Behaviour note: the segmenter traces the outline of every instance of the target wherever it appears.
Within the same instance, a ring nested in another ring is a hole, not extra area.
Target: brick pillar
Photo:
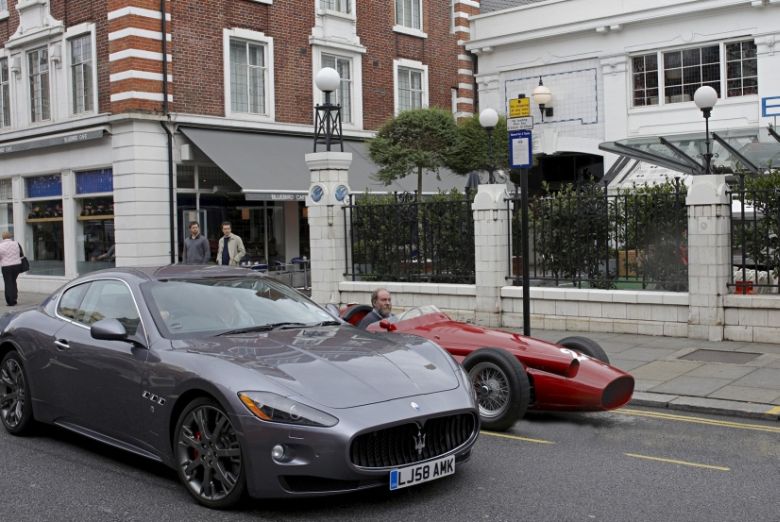
[[[346,266],[346,255],[345,250],[347,237],[344,225],[342,206],[349,203],[348,171],[352,160],[352,153],[336,152],[320,152],[305,155],[305,160],[311,174],[311,184],[306,199],[310,234],[312,299],[321,304],[340,302],[338,283],[342,281]]]
[[[506,283],[505,278],[508,272],[509,218],[506,211],[506,199],[508,195],[505,185],[498,184],[480,185],[472,207],[474,218],[475,263],[476,302],[475,319],[478,324],[492,327],[501,325],[501,301],[500,290]]]
[[[689,309],[688,337],[716,341],[723,341],[724,327],[724,296],[728,291],[727,287],[731,268],[730,239],[730,204],[725,177],[721,175],[703,175],[694,177],[686,199],[688,210]]]

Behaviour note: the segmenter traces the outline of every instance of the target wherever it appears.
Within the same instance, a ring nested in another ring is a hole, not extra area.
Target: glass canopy
[[[780,134],[771,125],[766,128],[760,128],[718,131],[710,133],[710,149],[712,153],[711,173],[749,173],[758,174],[771,168],[780,166]],[[706,147],[705,132],[674,135],[630,138],[611,142],[606,142],[599,145],[600,150],[614,153],[623,157],[641,161],[691,175],[705,174],[705,161]]]

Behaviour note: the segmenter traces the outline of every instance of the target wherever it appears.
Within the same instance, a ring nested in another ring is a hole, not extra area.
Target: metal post
[[[529,250],[528,232],[529,228],[528,201],[528,168],[523,168],[521,175],[521,188],[522,192],[521,197],[522,213],[521,217],[522,223],[522,235],[521,239],[522,245],[522,261],[523,283],[523,328],[525,336],[531,336],[530,325],[530,294],[529,271]]]
[[[710,110],[706,109],[708,110],[703,110],[705,121],[705,141],[706,145],[705,164],[705,174],[711,174],[711,157],[712,159],[711,149],[709,129],[708,122],[710,115]]]
[[[493,128],[489,126],[486,130],[488,134],[489,156],[488,172],[489,174],[489,183],[491,184],[495,183],[494,176],[494,162],[493,139]]]

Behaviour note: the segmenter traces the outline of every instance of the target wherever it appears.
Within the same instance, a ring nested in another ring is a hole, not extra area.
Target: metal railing
[[[628,289],[688,291],[687,244],[687,212],[684,186],[677,182],[662,190],[654,188],[610,195],[605,185],[584,184],[547,196],[533,198],[530,203],[529,232],[529,277],[531,286],[565,286],[581,288]],[[520,199],[507,199],[507,210],[512,215],[510,237],[508,278],[516,285],[522,284],[522,275]]]
[[[402,197],[388,197],[383,202],[352,200],[350,205],[344,207],[344,224],[347,241],[351,248],[347,255],[347,263],[345,274],[353,280],[458,283],[473,284],[475,280],[474,271],[474,224],[471,203],[468,198],[457,200],[415,202]]]
[[[780,189],[774,188],[759,190],[745,188],[744,176],[740,176],[738,185],[731,193],[731,254],[732,268],[729,286],[733,293],[741,294],[764,293],[773,294],[780,293],[780,229]]]
[[[299,290],[306,292],[310,291],[311,278],[310,261],[304,258],[300,259],[295,258],[292,263],[285,264],[280,262],[272,263],[269,265],[262,263],[247,264],[246,267],[263,273],[272,278],[285,283]]]

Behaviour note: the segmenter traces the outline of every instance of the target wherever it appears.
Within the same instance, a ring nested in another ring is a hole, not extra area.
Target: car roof
[[[120,267],[110,268],[88,274],[93,277],[97,275],[104,277],[130,275],[149,280],[192,279],[219,277],[244,277],[248,276],[263,277],[261,273],[245,268],[216,265],[188,265],[176,264],[176,265]]]

